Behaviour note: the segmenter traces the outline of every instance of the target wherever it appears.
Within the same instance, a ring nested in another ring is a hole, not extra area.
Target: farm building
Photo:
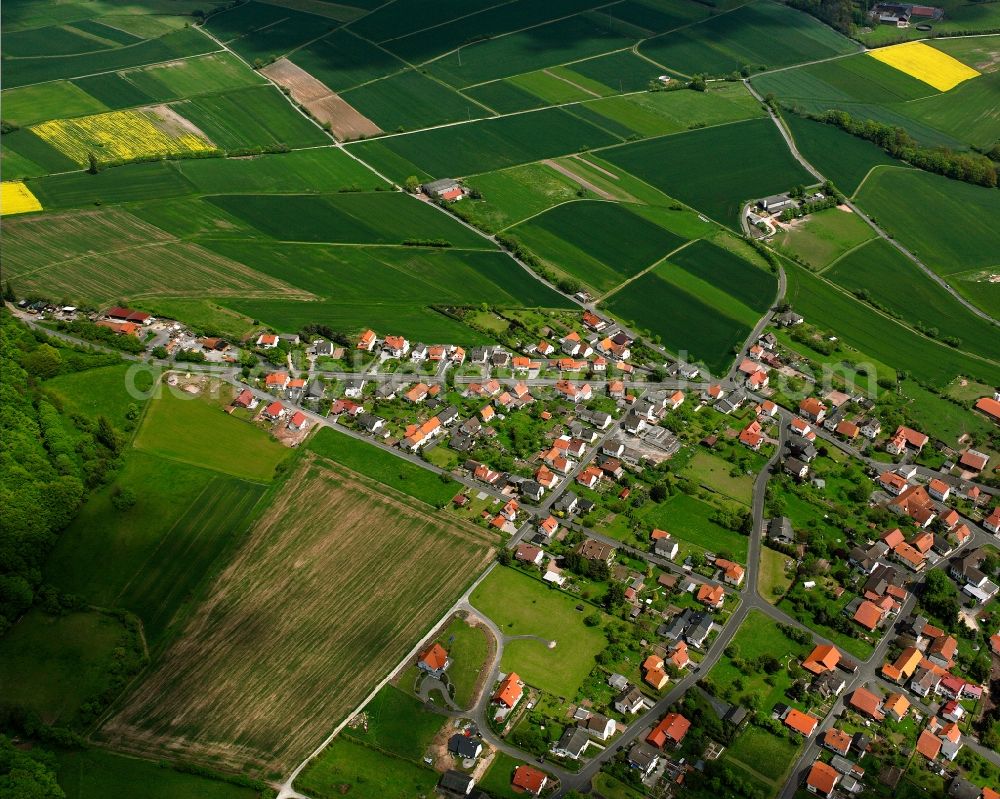
[[[423,192],[432,198],[452,202],[460,200],[464,196],[465,192],[461,185],[455,179],[441,179],[421,185],[421,188]]]

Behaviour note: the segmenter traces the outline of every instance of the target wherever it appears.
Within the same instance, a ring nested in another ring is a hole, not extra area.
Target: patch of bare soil
[[[320,81],[287,59],[282,58],[260,70],[268,78],[288,90],[292,98],[308,110],[312,116],[322,123],[329,123],[333,134],[342,141],[376,135],[382,132],[378,126],[351,106]]]

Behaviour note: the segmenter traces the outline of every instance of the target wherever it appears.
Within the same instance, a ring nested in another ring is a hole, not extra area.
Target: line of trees
[[[870,120],[859,120],[842,110],[832,110],[819,114],[802,114],[807,118],[833,125],[850,134],[872,142],[894,157],[930,172],[977,185],[993,188],[998,186],[998,165],[986,155],[970,152],[956,152],[946,148],[930,148],[922,146],[902,128]]]

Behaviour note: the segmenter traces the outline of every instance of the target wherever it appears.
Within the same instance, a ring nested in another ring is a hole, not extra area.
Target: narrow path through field
[[[591,182],[581,177],[566,167],[558,163],[552,159],[546,159],[541,162],[547,166],[569,178],[577,182],[586,189],[591,191],[606,200],[614,201],[619,199],[609,192],[597,186]]]
[[[628,285],[649,273],[678,252],[690,246],[701,238],[688,241],[674,249],[652,264],[638,273],[607,292],[596,300],[597,303],[603,302],[613,295],[617,293]]]
[[[595,98],[600,98],[602,95],[571,80],[563,76],[553,73],[549,68],[543,70],[544,74],[566,83],[571,86]]]

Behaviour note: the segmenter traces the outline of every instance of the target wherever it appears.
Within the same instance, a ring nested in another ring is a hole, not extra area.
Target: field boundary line
[[[423,28],[408,32],[400,36],[393,36],[375,43],[378,44],[395,41],[415,35],[471,17],[481,13],[513,4],[517,0],[502,0],[502,1],[438,23]]]
[[[690,240],[672,250],[649,266],[596,299],[594,303],[602,303],[611,296],[617,293],[626,286],[650,272],[666,261],[678,252],[692,245],[704,237]]]
[[[541,72],[555,79],[563,82],[595,98],[595,99],[604,97],[603,96],[563,76],[558,75],[551,71],[552,68],[544,68]]]
[[[850,196],[851,201],[855,199],[862,188],[868,180],[877,170],[884,169],[898,169],[904,171],[921,171],[913,167],[891,164],[877,164],[870,168],[856,188]]]
[[[632,46],[607,51],[594,55],[561,63],[550,65],[539,70],[531,70],[500,78],[496,78],[465,86],[463,89],[476,88],[491,84],[510,80],[514,78],[540,71],[547,71],[554,68],[567,67],[587,61],[603,57],[617,53],[630,51]]]
[[[878,235],[857,244],[853,246],[838,256],[823,268],[815,271],[815,274],[820,275],[832,268],[845,257],[866,246],[878,240]]]

